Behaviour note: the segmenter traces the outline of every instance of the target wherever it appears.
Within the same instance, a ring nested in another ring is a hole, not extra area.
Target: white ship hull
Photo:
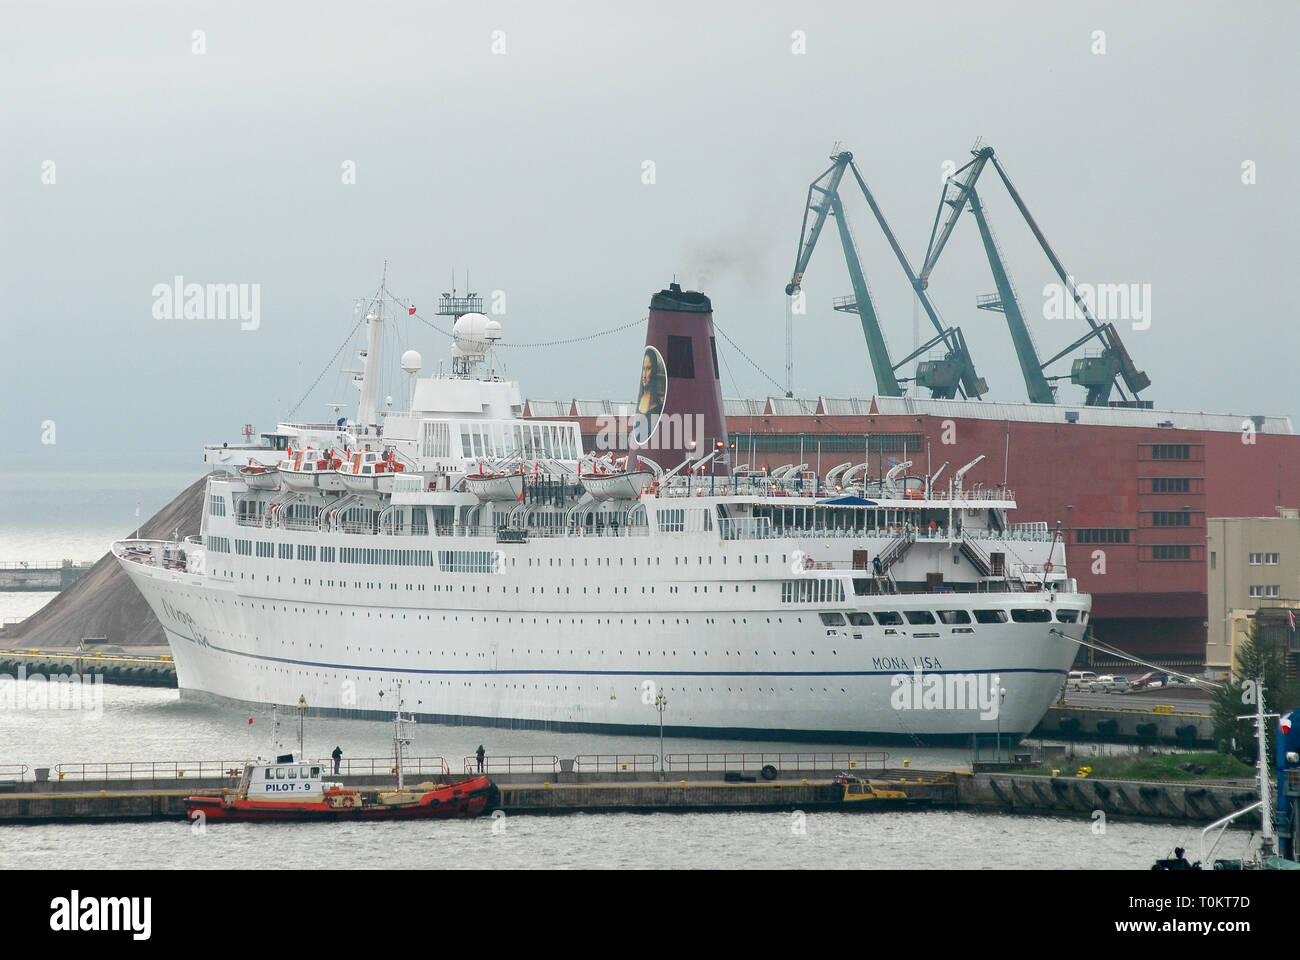
[[[733,605],[739,583],[713,583],[714,606],[685,584],[668,600],[663,580],[653,599],[639,593],[646,580],[620,577],[617,565],[599,581],[609,601],[575,601],[573,575],[560,579],[569,602],[555,601],[556,578],[518,574],[522,554],[505,575],[448,575],[424,568],[332,570],[349,578],[345,588],[314,584],[271,596],[254,585],[265,578],[252,571],[251,584],[120,561],[161,621],[172,649],[182,695],[247,703],[292,705],[303,695],[315,710],[343,716],[381,716],[399,680],[408,706],[427,720],[641,734],[657,728],[658,716],[645,694],[662,687],[670,702],[664,725],[674,734],[850,742],[921,738],[931,742],[1027,735],[1058,695],[1076,652],[1082,624],[1055,622],[1057,608],[1087,612],[1088,597],[1076,594],[961,594],[852,597],[845,603]],[[1054,622],[922,627],[826,627],[818,616],[822,610],[1007,609],[1027,606],[1052,609]],[[920,678],[970,675],[986,702],[928,708],[909,686]],[[988,709],[993,688],[1007,690],[999,710]],[[577,538],[576,552],[591,547],[602,538]],[[626,550],[628,538],[610,538],[610,544]],[[361,577],[385,577],[375,590]],[[458,537],[451,550],[477,546]],[[343,537],[339,542],[375,542],[375,538]],[[476,578],[474,594],[459,589]]]

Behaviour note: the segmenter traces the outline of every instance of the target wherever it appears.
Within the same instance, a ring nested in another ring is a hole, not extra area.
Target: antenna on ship
[[[397,704],[394,722],[394,741],[395,763],[397,782],[397,790],[401,791],[404,787],[403,765],[405,753],[404,748],[410,747],[413,742],[412,728],[415,722],[414,717],[403,717],[402,711],[403,701],[401,694],[401,681],[398,679],[396,694]]]

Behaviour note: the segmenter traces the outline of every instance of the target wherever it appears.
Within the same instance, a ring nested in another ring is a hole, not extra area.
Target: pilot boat
[[[474,818],[486,812],[499,790],[486,776],[470,777],[459,782],[442,784],[422,783],[413,789],[377,790],[352,789],[324,778],[320,761],[310,762],[290,753],[271,760],[258,760],[246,764],[237,790],[221,796],[190,796],[187,800],[187,815],[193,819],[201,813],[206,820],[241,821],[316,821]]]
[[[413,718],[403,717],[400,708],[394,721],[396,789],[354,789],[327,778],[323,762],[306,760],[300,741],[299,752],[279,755],[273,760],[260,759],[246,763],[237,789],[218,796],[193,795],[187,798],[187,815],[192,819],[232,821],[310,821],[434,819],[466,819],[476,817],[499,805],[499,790],[485,775],[468,776],[444,783],[424,782],[411,789],[405,785],[403,768],[406,748],[412,743]]]

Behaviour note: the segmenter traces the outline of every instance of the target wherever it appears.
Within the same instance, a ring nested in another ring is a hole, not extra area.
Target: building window
[[[1191,526],[1191,515],[1189,511],[1155,511],[1151,513],[1153,526]]]
[[[1190,492],[1190,478],[1170,477],[1160,477],[1151,479],[1151,493],[1185,493]]]
[[[1183,544],[1152,546],[1152,560],[1191,560],[1191,545]]]
[[[1249,589],[1249,597],[1257,599],[1261,598],[1276,599],[1280,598],[1280,585],[1251,585]]]
[[[1081,528],[1076,530],[1076,543],[1130,543],[1130,530],[1118,528]]]
[[[1190,460],[1190,444],[1152,444],[1152,459],[1161,460]]]

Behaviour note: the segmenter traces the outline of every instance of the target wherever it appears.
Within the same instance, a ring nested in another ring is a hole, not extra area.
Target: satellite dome
[[[453,328],[456,350],[463,356],[483,355],[502,335],[500,323],[480,313],[466,313],[458,319]]]
[[[403,370],[409,374],[413,374],[418,373],[422,366],[422,358],[419,352],[413,349],[404,352],[401,357],[401,366]]]

